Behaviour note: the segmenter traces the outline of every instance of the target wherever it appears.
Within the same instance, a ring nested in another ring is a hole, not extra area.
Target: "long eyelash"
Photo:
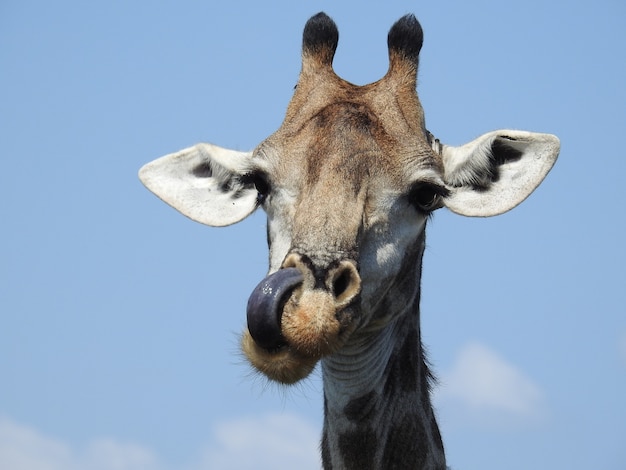
[[[429,184],[432,190],[439,196],[443,198],[447,198],[450,194],[450,190],[448,188],[441,186],[437,184]]]

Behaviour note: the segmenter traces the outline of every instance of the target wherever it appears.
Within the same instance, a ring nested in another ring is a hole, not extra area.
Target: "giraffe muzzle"
[[[281,269],[269,275],[257,285],[250,296],[247,307],[248,327],[242,338],[242,347],[251,364],[270,379],[284,383],[293,383],[307,376],[313,369],[318,360],[339,350],[356,326],[354,305],[360,293],[361,279],[354,262],[346,260],[338,261],[326,269],[310,269],[310,264],[299,255],[289,255]]]

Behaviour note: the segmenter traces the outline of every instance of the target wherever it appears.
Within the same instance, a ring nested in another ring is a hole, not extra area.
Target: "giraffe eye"
[[[258,194],[257,196],[257,200],[259,204],[263,204],[263,203],[271,191],[271,187],[267,177],[264,173],[256,172],[245,175],[242,180],[245,185],[249,185],[254,186]]]
[[[429,183],[417,183],[411,190],[409,194],[409,201],[419,210],[425,212],[433,211],[441,206],[442,198],[448,194],[448,189]]]

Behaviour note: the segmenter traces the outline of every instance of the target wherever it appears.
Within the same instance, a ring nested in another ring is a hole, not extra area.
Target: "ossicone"
[[[320,12],[308,20],[305,26],[303,34],[303,56],[304,60],[312,59],[316,61],[318,65],[331,66],[337,46],[339,35],[337,27],[333,20],[329,16],[322,12]]]
[[[390,61],[390,68],[393,69],[397,66],[410,67],[417,70],[419,59],[419,54],[421,50],[423,42],[423,31],[419,22],[413,14],[408,14],[398,20],[391,28],[388,34],[388,45]]]

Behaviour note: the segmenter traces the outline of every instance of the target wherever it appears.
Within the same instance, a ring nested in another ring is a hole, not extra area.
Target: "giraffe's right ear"
[[[258,206],[258,193],[253,183],[246,176],[251,170],[251,153],[234,151],[203,143],[160,158],[145,165],[139,170],[139,178],[146,187],[165,202],[186,216],[200,223],[212,226],[226,226],[240,221],[253,212]]]

